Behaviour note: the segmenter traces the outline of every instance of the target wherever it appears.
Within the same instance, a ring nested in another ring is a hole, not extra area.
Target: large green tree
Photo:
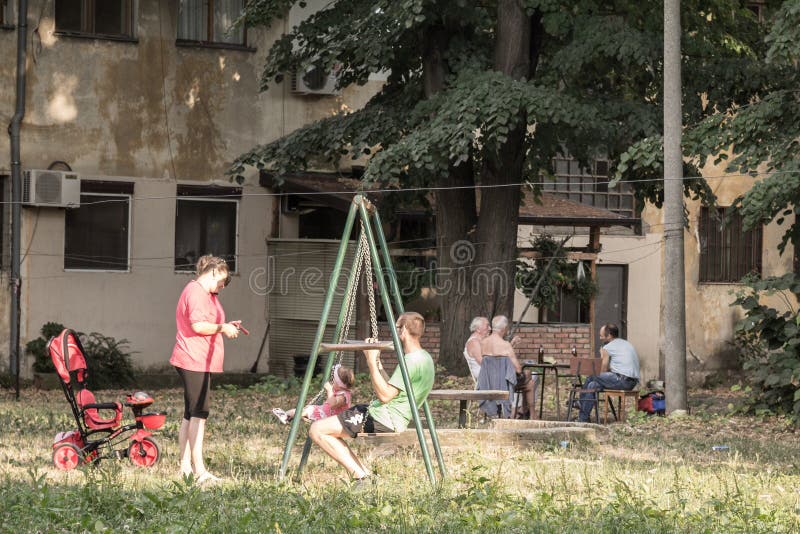
[[[338,68],[340,86],[365,83],[371,73],[389,72],[387,84],[363,109],[326,118],[240,156],[233,167],[234,174],[249,164],[284,174],[323,161],[336,166],[342,158],[372,154],[363,180],[401,188],[417,187],[430,189],[435,203],[439,285],[443,291],[440,362],[452,371],[466,371],[461,352],[471,316],[511,312],[516,258],[517,212],[524,189],[516,184],[531,181],[530,193],[536,194],[540,176],[552,176],[551,161],[557,154],[568,154],[584,162],[598,156],[621,162],[620,179],[649,179],[658,174],[660,159],[662,63],[662,4],[630,0],[340,0],[331,2],[278,40],[270,49],[263,74],[262,89],[282,81],[286,73],[315,66],[328,70]],[[759,84],[758,65],[750,51],[760,41],[753,14],[735,0],[684,0],[685,123],[696,123],[716,109],[729,107]],[[285,16],[293,0],[250,0],[243,21],[251,25],[268,25]],[[636,188],[640,201],[661,202],[661,187],[653,181],[639,181]],[[703,182],[686,181],[686,192],[704,193]]]

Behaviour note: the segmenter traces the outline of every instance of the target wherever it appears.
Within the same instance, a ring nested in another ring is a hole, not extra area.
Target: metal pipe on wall
[[[28,4],[27,0],[17,0],[17,49],[16,104],[15,112],[8,129],[10,140],[12,189],[12,204],[11,281],[10,341],[9,354],[10,371],[14,378],[16,400],[20,398],[20,355],[19,350],[21,282],[20,277],[21,205],[21,177],[20,136],[21,126],[25,113],[27,33],[27,24]]]

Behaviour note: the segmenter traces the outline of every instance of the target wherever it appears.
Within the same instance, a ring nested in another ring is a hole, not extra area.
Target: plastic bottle
[[[544,355],[544,349],[541,345],[538,352],[537,363],[543,363]]]

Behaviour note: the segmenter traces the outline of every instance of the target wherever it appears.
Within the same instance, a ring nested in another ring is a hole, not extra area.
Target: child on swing
[[[352,370],[337,364],[334,368],[332,374],[332,381],[326,382],[324,387],[327,397],[324,403],[320,405],[311,404],[304,407],[301,414],[304,419],[312,422],[338,414],[351,406],[351,389],[354,384],[354,374]],[[284,424],[288,424],[293,418],[295,414],[295,408],[285,411],[279,408],[273,408],[272,413]]]

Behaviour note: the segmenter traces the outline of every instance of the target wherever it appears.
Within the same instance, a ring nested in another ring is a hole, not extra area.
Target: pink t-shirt
[[[309,418],[314,421],[335,415],[337,415],[351,406],[351,390],[334,390],[334,397],[339,396],[343,396],[345,400],[343,404],[335,409],[332,409],[328,401],[325,402],[321,405],[317,405],[313,406],[313,409]]]
[[[225,322],[225,313],[216,295],[207,292],[196,280],[192,280],[186,286],[182,292],[176,308],[176,321],[177,327],[176,342],[170,360],[171,365],[190,371],[219,373],[223,371],[224,350],[223,341],[223,334],[201,335],[194,332],[190,325],[199,322],[207,322],[215,324],[221,324]]]

